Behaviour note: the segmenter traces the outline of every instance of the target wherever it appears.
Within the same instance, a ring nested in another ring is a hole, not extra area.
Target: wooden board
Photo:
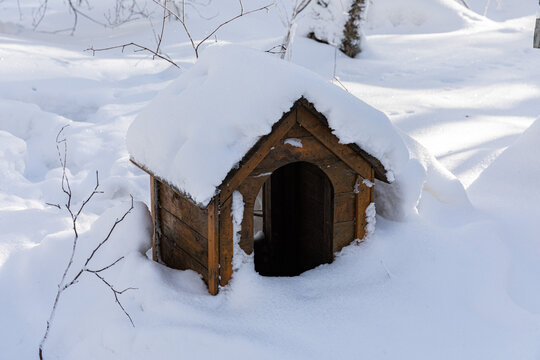
[[[164,209],[161,209],[160,213],[162,224],[162,232],[169,240],[173,242],[176,247],[180,248],[185,252],[191,256],[197,261],[206,267],[208,266],[208,240],[188,225]],[[162,250],[162,257],[164,254]]]
[[[153,230],[152,243],[152,257],[154,261],[159,261],[158,254],[159,242],[157,238],[157,233],[156,228],[157,230],[158,219],[156,218],[158,201],[156,188],[158,185],[155,180],[154,176],[150,175],[150,184],[151,206],[151,213],[154,231]]]
[[[169,239],[165,236],[162,236],[161,248],[162,250],[162,259],[165,264],[170,267],[175,269],[184,270],[190,269],[195,271],[202,275],[205,280],[209,279],[208,278],[208,271],[206,267],[194,259],[191,255],[186,252],[181,248],[175,246],[173,241]]]
[[[219,217],[219,259],[220,267],[219,271],[220,277],[220,285],[224,286],[229,282],[232,277],[232,268],[233,246],[233,226],[231,214],[232,197],[229,197],[225,202],[221,203]]]
[[[357,175],[353,170],[340,160],[336,158],[336,162],[328,166],[320,167],[332,181],[333,188],[335,193],[342,193],[353,192],[355,187]]]
[[[334,164],[337,160],[336,156],[312,136],[301,139],[302,143],[302,147],[298,147],[282,143],[272,149],[254,170],[253,175],[261,174],[274,171],[278,168],[295,161],[306,161],[320,166],[324,166]]]
[[[334,223],[334,234],[333,251],[336,252],[341,250],[345,246],[349,245],[355,238],[355,221],[346,221],[348,222]]]
[[[170,186],[166,185],[162,185],[159,189],[160,207],[165,209],[170,213],[187,224],[201,235],[206,238],[208,237],[208,215],[206,210],[203,210],[181,195],[172,190]]]
[[[356,208],[357,204],[356,199],[357,198],[356,194],[352,192],[346,193],[340,193],[334,195],[334,222],[337,223],[349,221],[355,221],[356,217]]]
[[[283,138],[282,140],[284,140],[288,138],[299,138],[308,137],[312,136],[311,133],[304,128],[298,123],[296,123],[287,133]]]
[[[219,287],[219,252],[218,211],[218,207],[214,199],[207,208],[208,212],[208,286],[210,294],[215,295],[218,293]]]

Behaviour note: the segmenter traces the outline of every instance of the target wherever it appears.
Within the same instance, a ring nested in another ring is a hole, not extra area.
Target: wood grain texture
[[[151,204],[150,209],[151,207],[151,214],[153,226],[152,243],[152,257],[154,261],[158,261],[158,247],[159,245],[157,239],[156,228],[157,220],[156,215],[157,211],[156,210],[158,203],[156,192],[155,186],[156,188],[155,180],[154,176],[150,175],[150,188]]]
[[[334,223],[334,230],[333,232],[334,236],[333,247],[333,251],[336,252],[340,251],[343,247],[348,245],[355,239],[354,234],[355,236],[355,221],[346,221],[348,222]]]
[[[216,295],[219,290],[219,240],[218,207],[214,198],[207,208],[208,216],[207,224],[208,224],[208,287],[211,295]]]
[[[162,229],[163,235],[173,242],[176,247],[180,248],[200,263],[206,267],[208,266],[208,240],[188,225],[164,209],[161,209],[160,214],[162,222]]]
[[[334,195],[334,222],[336,223],[350,221],[355,221],[356,217],[356,202],[357,194],[351,192],[346,193],[339,193]]]
[[[161,244],[162,250],[162,259],[165,264],[170,267],[175,269],[184,270],[193,270],[201,274],[206,282],[208,279],[208,272],[207,268],[196,260],[189,254],[179,247],[175,246],[175,242],[163,235]]]
[[[186,198],[176,192],[168,185],[162,185],[159,190],[160,206],[191,227],[196,231],[206,238],[208,237],[208,215],[207,210],[204,210],[195,205]]]
[[[220,285],[225,287],[232,277],[233,237],[233,226],[231,214],[232,201],[232,197],[228,197],[228,199],[221,203],[219,215],[219,259],[220,267],[219,271],[220,277]]]

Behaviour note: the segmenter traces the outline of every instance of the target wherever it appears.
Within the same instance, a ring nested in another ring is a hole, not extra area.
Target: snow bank
[[[423,146],[415,140],[404,133],[400,133],[408,148],[410,159],[405,165],[402,171],[391,185],[378,181],[375,187],[375,199],[378,214],[392,220],[405,220],[411,215],[417,213],[417,206],[424,190],[443,203],[466,207],[471,206],[462,183],[452,173],[439,163],[433,155]]]
[[[457,1],[453,0],[411,0],[407,1],[385,0],[375,1],[370,5],[366,20],[366,29],[387,32],[394,32],[398,29],[408,33],[426,33],[445,32],[458,30],[468,26],[473,21],[481,21],[483,18],[473,11],[467,9]]]
[[[130,127],[127,137],[127,147],[134,160],[192,197],[194,201],[204,206],[209,202],[229,170],[235,166],[259,138],[269,133],[273,125],[290,109],[294,102],[303,96],[315,105],[317,109],[327,117],[330,127],[342,143],[356,143],[363,149],[380,160],[391,178],[407,160],[407,150],[401,139],[385,115],[315,74],[301,67],[285,62],[267,54],[236,46],[215,45],[206,49],[197,63],[157,96],[148,107],[143,110]]]
[[[475,203],[488,209],[496,208],[501,210],[510,209],[520,212],[525,208],[525,212],[537,210],[540,203],[540,188],[538,184],[540,177],[540,118],[538,118],[528,129],[485,170],[481,173],[477,180],[470,186],[469,191]]]

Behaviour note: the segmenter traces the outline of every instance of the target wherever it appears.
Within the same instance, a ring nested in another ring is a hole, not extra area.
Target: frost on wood
[[[238,191],[234,191],[232,196],[232,200],[231,215],[233,223],[233,270],[235,271],[239,269],[243,263],[246,263],[248,255],[241,249],[240,245],[241,235],[240,236],[241,229],[241,225],[243,220],[244,208],[244,203],[242,194]]]
[[[373,235],[375,231],[376,219],[376,210],[375,203],[372,202],[366,209],[365,213],[366,217],[366,221],[367,223],[365,228],[366,232],[365,238],[368,238]]]
[[[290,145],[294,147],[302,148],[302,143],[301,139],[295,138],[289,138],[284,140],[284,144],[286,144]]]
[[[208,47],[194,66],[182,74],[165,89],[142,111],[129,128],[127,136],[127,146],[133,160],[188,195],[199,205],[206,206],[211,200],[227,174],[243,157],[261,137],[269,133],[276,122],[302,97],[311,102],[326,118],[329,126],[343,144],[355,144],[371,155],[380,160],[390,181],[408,159],[408,152],[401,138],[385,115],[339,87],[302,67],[280,60],[269,54],[237,46],[216,44]],[[200,99],[206,99],[213,106],[200,106]]]

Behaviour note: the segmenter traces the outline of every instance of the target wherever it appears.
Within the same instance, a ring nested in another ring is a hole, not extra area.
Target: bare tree
[[[182,6],[180,7],[174,3],[171,5],[167,0],[163,0],[163,4],[160,0],[152,0],[155,4],[162,8],[163,14],[160,33],[157,37],[157,45],[155,50],[149,48],[134,42],[127,43],[120,45],[104,48],[95,48],[92,46],[86,50],[91,51],[95,55],[96,52],[121,48],[122,52],[126,47],[134,47],[136,51],[145,51],[151,53],[153,56],[164,60],[179,68],[179,66],[171,59],[161,53],[160,49],[165,29],[165,23],[167,19],[172,18],[178,21],[181,25],[194,51],[195,57],[198,58],[200,46],[213,36],[223,27],[241,17],[264,10],[268,11],[273,4],[272,3],[253,10],[245,11],[242,0],[238,0],[240,10],[238,14],[221,23],[209,32],[200,40],[196,41],[190,31],[186,22],[185,11],[185,0],[181,0]]]
[[[140,6],[137,0],[115,0],[114,7],[103,14],[104,18],[101,20],[91,14],[92,8],[88,0],[66,0],[65,3],[72,18],[72,26],[54,31],[55,33],[62,32],[70,32],[71,36],[75,33],[80,18],[84,18],[96,24],[106,27],[115,27],[125,23],[136,19],[149,17],[149,14],[145,8]],[[49,0],[40,0],[39,4],[33,12],[32,26],[36,31],[48,12]]]
[[[46,325],[46,329],[39,345],[39,359],[43,360],[44,356],[44,348],[50,332],[51,327],[53,323],[60,299],[66,290],[77,283],[82,275],[86,273],[94,275],[112,292],[116,303],[134,326],[133,320],[120,301],[119,296],[125,292],[136,288],[128,288],[121,290],[116,289],[111,283],[107,281],[103,275],[104,272],[123,260],[123,256],[117,259],[108,265],[97,269],[93,269],[89,268],[91,262],[95,255],[110,238],[116,228],[133,209],[133,197],[131,197],[131,205],[127,211],[119,218],[117,218],[109,230],[106,236],[93,250],[84,263],[72,278],[67,277],[73,265],[78,243],[79,236],[78,227],[78,219],[85,207],[96,194],[103,193],[98,190],[99,186],[99,177],[96,170],[96,183],[94,189],[82,203],[77,211],[73,206],[72,201],[73,195],[69,180],[66,173],[67,151],[67,142],[66,138],[60,139],[64,129],[69,125],[65,125],[59,132],[56,138],[56,146],[62,171],[61,188],[66,197],[66,201],[63,206],[70,215],[73,233],[73,238],[71,252],[68,262],[65,268],[60,281],[57,286],[57,290],[53,305]],[[63,207],[59,204],[52,204],[47,204],[61,209]],[[63,153],[61,150],[61,145],[63,145]]]
[[[349,9],[347,21],[344,26],[342,42],[340,46],[341,51],[348,56],[353,58],[361,52],[361,42],[362,38],[361,31],[361,23],[365,8],[366,7],[365,0],[353,0]]]
[[[298,16],[301,12],[305,10],[307,6],[311,3],[312,0],[296,0],[295,5],[293,9],[290,17],[287,16],[287,31],[281,46],[282,51],[281,52],[281,59],[284,59],[287,55],[291,56],[290,46],[294,37],[295,23]]]

